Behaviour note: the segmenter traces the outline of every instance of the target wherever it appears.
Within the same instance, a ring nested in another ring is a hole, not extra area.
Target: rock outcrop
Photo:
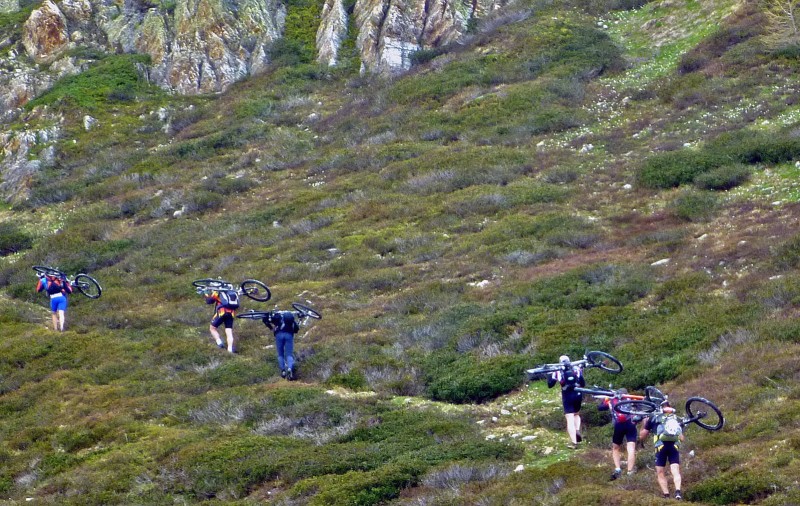
[[[51,117],[44,120],[49,125],[35,130],[28,130],[0,132],[0,180],[0,193],[5,200],[13,203],[22,202],[28,198],[31,184],[40,170],[45,167],[52,165],[55,157],[54,143],[60,136],[62,118]],[[33,148],[38,146],[37,155],[32,157]]]
[[[0,119],[8,119],[18,107],[45,90],[61,77],[79,71],[85,63],[71,56],[75,49],[87,48],[103,52],[148,53],[152,63],[147,72],[149,81],[181,94],[220,92],[244,77],[262,72],[269,63],[268,50],[273,41],[282,36],[287,13],[284,0],[175,0],[174,5],[146,0],[45,0],[25,22],[19,42],[9,39],[0,43],[13,46],[0,60]],[[347,38],[354,38],[364,72],[394,73],[408,69],[414,52],[453,42],[466,32],[470,20],[480,19],[505,6],[509,0],[358,0],[348,9],[343,0],[325,0],[316,37],[319,63],[336,66],[342,45]],[[19,10],[19,0],[0,0],[0,11]],[[27,55],[17,54],[23,48]]]
[[[509,4],[508,0],[477,0],[470,2],[455,0],[357,0],[353,14],[357,29],[356,44],[361,56],[362,72],[395,73],[411,68],[411,54],[422,49],[430,49],[453,42],[466,33],[469,21],[482,18]],[[338,0],[327,0],[322,13],[322,20],[317,36],[319,52],[318,62],[331,64],[343,39],[343,28],[348,25],[347,13],[337,6]]]

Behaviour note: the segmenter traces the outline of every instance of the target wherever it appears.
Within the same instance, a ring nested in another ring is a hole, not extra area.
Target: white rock
[[[497,436],[493,434],[491,434],[486,436],[486,440],[493,440],[497,438]]]
[[[497,423],[498,421],[498,417],[494,416],[491,419],[491,420],[493,423]]]
[[[651,262],[651,266],[660,266],[665,265],[670,262],[670,259],[669,258],[665,258],[652,263]]]
[[[85,115],[83,119],[83,124],[84,128],[86,131],[90,131],[93,127],[97,125],[98,121],[98,120],[89,115]]]
[[[506,409],[502,409],[500,413],[500,414],[504,416],[508,416],[512,414],[511,413],[510,411]]]
[[[698,241],[702,241],[708,238],[708,234],[704,234],[697,238]]]
[[[535,440],[537,436],[533,435],[530,435],[522,437],[521,441],[525,442],[529,442]]]
[[[514,472],[520,472],[524,470],[524,465],[520,464],[515,468]]]
[[[624,186],[623,184],[623,189],[628,190],[632,189],[633,188],[631,184],[627,183]]]
[[[554,448],[552,447],[546,447],[543,452],[544,455],[548,455],[552,453],[554,450]]]

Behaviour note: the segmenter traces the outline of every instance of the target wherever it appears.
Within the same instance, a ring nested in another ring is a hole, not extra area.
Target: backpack
[[[218,294],[220,301],[221,307],[228,309],[237,309],[239,306],[239,296],[237,292],[233,290],[220,290]]]
[[[299,330],[299,326],[297,324],[295,320],[294,314],[290,311],[282,311],[278,313],[278,320],[275,326],[275,332],[286,332],[294,334]]]
[[[679,441],[682,434],[682,427],[676,415],[671,413],[672,414],[665,415],[661,421],[657,430],[657,436],[662,441],[670,441],[674,442]]]

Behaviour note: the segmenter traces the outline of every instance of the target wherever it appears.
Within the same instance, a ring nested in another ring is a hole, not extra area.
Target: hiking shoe
[[[618,479],[621,475],[621,470],[619,469],[615,469],[610,478],[610,482],[611,481]]]
[[[281,376],[282,378],[286,378],[287,372],[286,370],[282,370],[281,372]]]
[[[221,349],[225,349],[226,347],[226,346],[223,342],[219,342],[218,344],[217,342],[217,347]]]
[[[287,369],[286,374],[286,379],[290,381],[294,379],[294,377],[293,373],[291,369]]]
[[[680,490],[677,490],[675,494],[675,500],[682,500],[682,495]]]
[[[574,450],[578,448],[578,445],[570,442],[566,445],[568,449],[570,449]]]
[[[580,433],[576,433],[576,440],[578,443],[582,442],[582,437]]]

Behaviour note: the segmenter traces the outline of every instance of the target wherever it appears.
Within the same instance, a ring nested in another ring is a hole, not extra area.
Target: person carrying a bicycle
[[[615,480],[621,476],[621,447],[624,440],[626,442],[627,456],[627,474],[630,475],[634,473],[635,469],[635,456],[637,437],[637,432],[636,423],[641,420],[636,417],[619,412],[613,409],[628,393],[627,389],[621,387],[614,397],[604,397],[598,406],[598,410],[603,411],[610,411],[612,415],[613,432],[612,439],[612,459],[615,467],[610,480]]]
[[[229,306],[228,304],[224,303],[219,290],[202,290],[206,304],[215,304],[215,311],[209,326],[209,331],[217,346],[222,349],[226,349],[226,344],[222,340],[218,329],[220,325],[224,325],[227,344],[227,351],[231,353],[236,353],[235,342],[233,331],[233,325],[236,309]]]
[[[293,343],[295,334],[300,330],[294,312],[290,311],[272,311],[269,316],[262,319],[262,322],[274,333],[278,364],[281,372],[281,376],[289,380],[293,379],[295,375],[294,368]]]
[[[569,447],[574,449],[583,440],[580,433],[581,423],[580,410],[582,403],[582,393],[575,391],[575,387],[585,387],[585,380],[583,374],[583,367],[572,365],[569,356],[563,355],[559,359],[562,369],[549,374],[547,384],[550,389],[557,383],[561,385],[562,400],[567,426],[567,430],[570,440]]]
[[[675,500],[682,500],[681,490],[682,480],[680,469],[680,459],[679,448],[685,437],[680,428],[670,429],[675,424],[681,424],[675,415],[675,411],[666,400],[661,403],[661,410],[648,418],[639,434],[639,439],[643,442],[649,433],[653,433],[653,440],[655,448],[655,466],[658,483],[664,497],[669,499],[669,488],[665,470],[668,461],[669,463],[675,489]]]
[[[37,274],[39,279],[36,288],[37,293],[44,291],[50,296],[50,306],[52,314],[52,321],[54,330],[63,332],[65,327],[65,314],[68,304],[67,299],[67,295],[72,293],[73,289],[65,275],[58,276],[50,274],[41,273]]]

